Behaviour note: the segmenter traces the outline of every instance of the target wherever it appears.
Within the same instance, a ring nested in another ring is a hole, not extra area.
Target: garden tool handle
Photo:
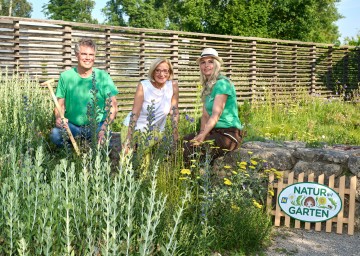
[[[47,86],[49,90],[56,107],[62,120],[64,119],[64,115],[63,111],[58,102],[57,98],[54,93],[52,86],[52,85],[55,81],[53,78],[42,83],[41,82],[41,86]],[[76,142],[73,136],[69,127],[67,125],[65,128],[67,133],[74,148],[78,156],[79,154],[80,156],[80,151]]]

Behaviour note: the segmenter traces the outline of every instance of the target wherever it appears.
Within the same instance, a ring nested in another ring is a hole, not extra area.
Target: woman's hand
[[[204,140],[205,140],[206,136],[206,134],[201,131],[198,135],[194,137],[192,141],[193,141],[193,145],[192,143],[193,146],[197,146],[201,145]]]
[[[128,139],[126,139],[124,143],[122,145],[122,152],[123,150],[125,154],[128,154],[131,150],[130,140]]]

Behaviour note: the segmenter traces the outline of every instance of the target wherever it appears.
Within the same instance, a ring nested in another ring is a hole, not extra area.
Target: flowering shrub
[[[192,211],[193,219],[198,219],[202,226],[202,234],[199,230],[199,235],[205,240],[208,248],[219,251],[241,251],[247,253],[254,252],[260,249],[263,244],[269,237],[272,225],[270,217],[265,210],[264,203],[268,195],[273,195],[273,191],[268,191],[268,176],[270,173],[281,174],[274,169],[268,169],[266,161],[251,157],[252,152],[249,152],[250,157],[248,162],[239,162],[235,169],[228,165],[223,166],[224,170],[227,175],[219,180],[219,176],[213,174],[212,169],[209,164],[209,157],[205,157],[205,163],[195,159],[191,160],[191,168],[181,169],[179,173],[181,182],[193,191],[192,206],[188,209]]]

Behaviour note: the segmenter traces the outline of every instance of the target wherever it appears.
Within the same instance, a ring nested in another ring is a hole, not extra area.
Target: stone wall
[[[335,174],[335,186],[337,186],[339,177],[344,175],[349,176],[357,175],[356,214],[355,212],[356,225],[356,229],[360,230],[360,146],[349,146],[345,145],[325,146],[322,148],[307,148],[305,143],[301,142],[284,142],[266,141],[264,142],[254,141],[242,143],[241,149],[229,153],[224,157],[215,160],[214,166],[217,166],[226,164],[235,166],[238,161],[247,161],[250,157],[256,157],[267,161],[269,168],[274,168],[279,171],[293,171],[296,177],[300,173],[304,172],[306,176],[311,173],[315,173],[315,177],[324,174],[325,180],[331,175]],[[251,155],[247,152],[252,151]],[[347,178],[346,183],[350,182]]]

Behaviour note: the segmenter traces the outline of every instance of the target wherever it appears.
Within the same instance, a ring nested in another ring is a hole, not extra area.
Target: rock
[[[294,152],[294,157],[298,159],[303,161],[312,162],[316,161],[320,159],[322,154],[323,154],[323,150],[322,149],[312,148],[297,148]]]
[[[280,146],[281,146],[281,144],[271,141],[266,142],[254,141],[250,141],[242,144],[241,148],[246,149],[257,149],[272,148],[276,148]]]
[[[330,176],[334,174],[335,174],[336,177],[340,175],[343,171],[340,165],[334,164],[326,164],[318,162],[310,162],[298,161],[292,170],[296,175],[301,173],[303,172],[307,175],[313,172],[315,176],[318,176],[322,174],[326,171],[326,176]]]
[[[252,150],[253,154],[249,155],[247,150],[241,149],[240,150],[240,155],[243,156],[247,155],[248,156],[242,158],[242,159],[246,159],[246,162],[250,157],[254,158],[258,158],[262,160],[266,160],[268,164],[269,168],[274,168],[280,171],[288,170],[292,169],[295,163],[295,159],[292,156],[293,150],[289,149],[277,148],[264,148],[266,149],[258,150]]]
[[[355,175],[360,179],[360,152],[356,152],[356,153],[351,154],[348,161],[348,167],[350,172]]]

